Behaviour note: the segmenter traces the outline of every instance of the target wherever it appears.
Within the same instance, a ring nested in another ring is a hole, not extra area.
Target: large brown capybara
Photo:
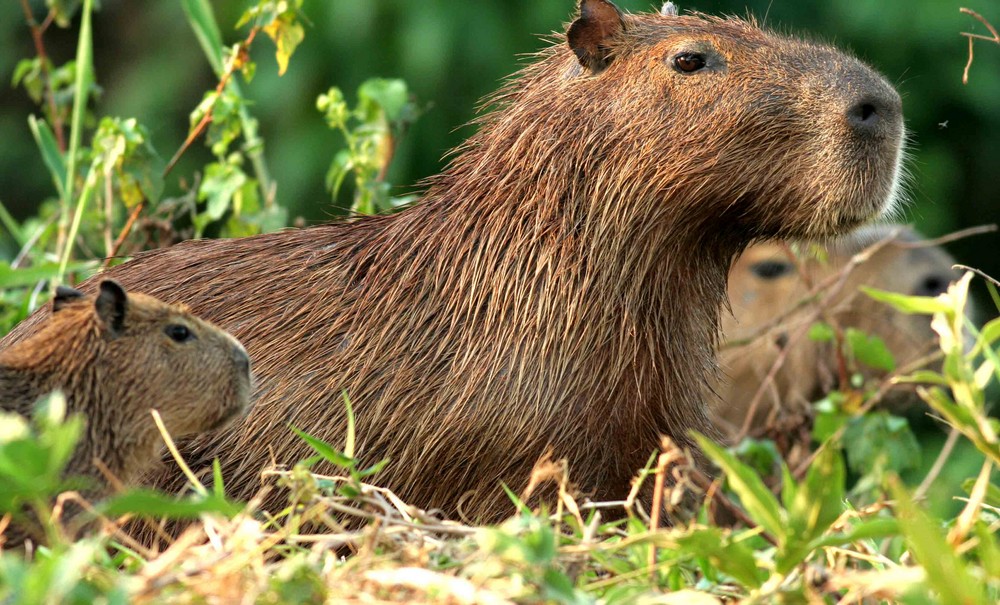
[[[163,443],[149,411],[157,408],[169,433],[175,438],[218,429],[245,413],[249,406],[251,385],[249,356],[238,341],[225,332],[181,308],[138,293],[127,294],[115,281],[103,280],[97,296],[88,297],[73,289],[59,288],[53,302],[51,316],[34,335],[0,351],[0,410],[31,416],[35,402],[57,389],[65,395],[68,414],[84,414],[87,427],[67,466],[66,474],[94,478],[93,497],[100,497],[109,491],[93,461],[99,459],[114,476],[126,484],[133,483],[157,464]]]
[[[230,495],[245,499],[259,491],[262,470],[272,458],[289,465],[312,453],[287,427],[292,425],[340,446],[347,427],[343,393],[349,394],[356,413],[357,451],[363,463],[391,460],[374,480],[415,505],[488,522],[515,511],[500,486],[524,489],[533,465],[547,451],[566,460],[578,489],[596,499],[622,499],[664,434],[688,447],[690,430],[713,431],[701,394],[712,371],[729,264],[751,241],[765,238],[821,236],[845,232],[886,211],[898,195],[903,130],[900,97],[881,76],[854,58],[826,46],[778,35],[741,20],[663,13],[627,15],[605,0],[583,0],[564,41],[547,48],[491,101],[494,109],[441,175],[431,178],[419,204],[395,214],[235,240],[195,241],[144,254],[108,273],[123,283],[190,306],[242,339],[256,362],[258,402],[248,419],[217,435],[195,438],[183,453],[199,469],[219,457]],[[154,478],[161,487],[181,488],[180,474],[167,470]],[[29,332],[30,322],[7,339],[8,344]],[[282,496],[272,492],[264,506],[279,506]]]
[[[754,435],[782,424],[782,418],[809,418],[812,402],[837,386],[840,370],[834,342],[810,340],[803,331],[825,296],[805,302],[814,288],[841,274],[854,255],[884,239],[889,239],[866,260],[849,271],[842,286],[825,303],[828,316],[843,330],[854,328],[882,339],[899,367],[918,360],[935,349],[936,338],[927,316],[902,314],[858,291],[863,286],[918,296],[936,296],[961,276],[953,267],[954,261],[941,247],[922,245],[923,238],[911,229],[896,224],[865,228],[820,247],[824,253],[818,256],[803,245],[804,254],[794,261],[791,248],[771,242],[752,246],[735,263],[729,277],[729,294],[733,313],[723,315],[723,343],[720,355],[721,374],[712,401],[712,415],[722,432],[733,438],[741,433],[754,399],[758,399],[746,434]],[[898,412],[915,401],[912,393],[898,388],[885,402]],[[847,370],[870,378],[881,377],[887,373],[846,358]],[[778,366],[761,396],[757,393],[777,361]]]

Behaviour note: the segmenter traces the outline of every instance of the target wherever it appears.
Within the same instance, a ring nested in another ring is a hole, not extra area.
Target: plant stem
[[[76,70],[74,86],[74,101],[72,113],[70,139],[68,153],[66,186],[63,193],[59,230],[62,249],[59,273],[51,286],[53,289],[65,279],[65,271],[72,250],[76,229],[70,235],[66,235],[66,227],[69,222],[69,214],[73,198],[77,164],[77,156],[79,150],[89,86],[92,79],[92,37],[91,18],[93,7],[93,0],[83,0],[81,26],[76,57]],[[80,216],[84,208],[85,200],[81,194],[81,201],[77,205],[77,214],[74,218],[74,226],[78,229]]]

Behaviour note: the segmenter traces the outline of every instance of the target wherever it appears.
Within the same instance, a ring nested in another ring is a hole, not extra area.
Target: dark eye
[[[189,328],[183,325],[177,324],[172,324],[165,327],[165,332],[167,336],[176,342],[183,343],[196,338]]]
[[[704,54],[689,52],[683,52],[674,56],[673,61],[673,66],[679,71],[683,73],[692,73],[702,69],[707,65]]]
[[[793,270],[793,266],[787,262],[775,260],[766,260],[751,265],[750,269],[752,273],[761,278],[769,280],[778,278],[789,273]]]

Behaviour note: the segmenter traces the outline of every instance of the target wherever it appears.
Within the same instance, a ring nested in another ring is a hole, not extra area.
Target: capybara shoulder
[[[840,234],[884,212],[897,199],[903,132],[900,97],[878,73],[839,50],[762,30],[752,22],[673,13],[625,14],[607,0],[583,0],[566,36],[546,49],[489,102],[492,110],[442,173],[430,179],[419,203],[396,214],[243,239],[192,242],[140,256],[108,272],[125,285],[179,301],[240,337],[254,358],[259,399],[248,419],[218,434],[196,438],[183,452],[190,463],[207,467],[218,456],[232,496],[250,498],[260,489],[260,470],[273,459],[288,465],[311,455],[306,445],[286,428],[290,423],[330,443],[343,443],[347,424],[342,393],[347,392],[356,412],[357,451],[363,462],[391,461],[374,480],[415,505],[488,522],[514,511],[500,484],[518,491],[526,486],[534,463],[547,452],[567,460],[574,484],[594,498],[619,501],[629,493],[632,478],[667,434],[683,446],[693,446],[690,430],[713,431],[701,394],[715,365],[715,349],[729,266],[735,256],[754,239]],[[183,477],[163,471],[158,484],[178,488]],[[264,506],[281,507],[283,495],[273,490]]]
[[[104,280],[96,296],[87,296],[76,290],[60,287],[53,300],[51,315],[34,335],[0,352],[0,408],[29,416],[40,397],[57,390],[66,396],[67,412],[84,414],[87,427],[68,465],[67,474],[101,478],[92,461],[99,460],[120,480],[130,484],[156,463],[162,442],[150,415],[150,409],[158,409],[171,436],[179,437],[220,428],[230,420],[243,414],[249,406],[250,384],[249,359],[241,344],[226,332],[194,316],[181,306],[169,305],[142,293],[128,293],[114,281]],[[99,486],[93,493],[103,493]]]
[[[868,228],[823,244],[801,244],[799,255],[788,245],[768,243],[751,246],[734,265],[728,281],[732,315],[723,317],[722,370],[713,403],[713,417],[724,433],[734,436],[746,425],[752,435],[781,424],[782,417],[809,418],[811,402],[837,386],[840,370],[834,343],[808,338],[809,321],[833,320],[842,331],[852,328],[882,339],[899,367],[929,354],[937,341],[927,316],[904,314],[863,294],[859,289],[864,286],[915,296],[937,296],[961,276],[953,267],[954,261],[942,248],[925,244],[920,234],[901,225],[883,225]],[[897,411],[915,400],[913,394],[900,389],[885,399]],[[871,378],[883,376],[885,372],[856,363],[844,369]],[[853,256],[884,239],[867,260],[848,268]],[[829,282],[847,270],[843,283]],[[821,302],[827,313],[821,317],[816,313]],[[809,298],[823,283],[830,287]],[[752,411],[754,417],[746,424],[746,416]]]

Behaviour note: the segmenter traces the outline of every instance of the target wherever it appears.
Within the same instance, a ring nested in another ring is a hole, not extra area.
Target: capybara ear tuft
[[[606,0],[580,0],[580,17],[572,23],[567,33],[568,43],[582,65],[595,74],[604,70],[612,61],[611,40],[625,30],[625,21],[622,13],[614,4]]]
[[[95,302],[95,306],[97,313],[112,334],[116,335],[121,332],[124,324],[127,307],[127,294],[120,284],[111,280],[103,280],[100,285],[100,292]]]
[[[76,289],[65,286],[58,286],[54,297],[52,301],[52,311],[56,313],[70,303],[79,300],[85,295]]]

